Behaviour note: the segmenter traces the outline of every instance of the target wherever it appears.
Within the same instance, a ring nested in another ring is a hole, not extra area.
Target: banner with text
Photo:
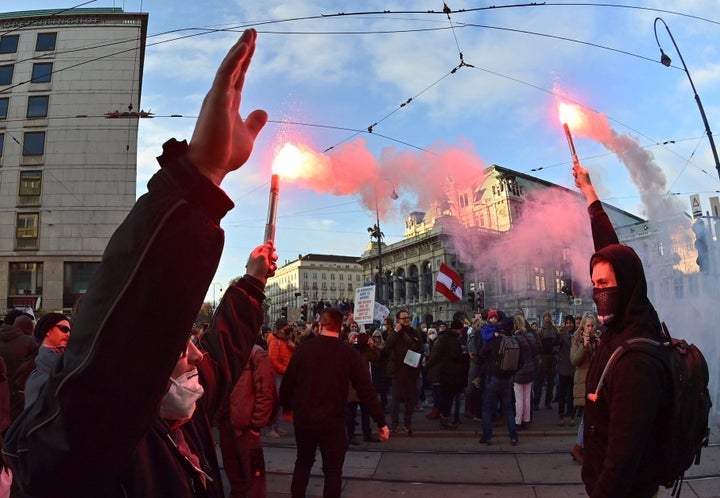
[[[359,324],[368,324],[373,322],[375,307],[375,284],[355,288],[354,309],[354,319]]]

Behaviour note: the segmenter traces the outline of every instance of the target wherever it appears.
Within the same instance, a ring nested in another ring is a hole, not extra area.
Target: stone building
[[[287,262],[276,271],[274,276],[268,279],[265,289],[266,301],[269,305],[268,310],[268,323],[272,323],[284,313],[291,322],[301,320],[302,305],[306,305],[310,311],[307,318],[311,319],[313,310],[320,303],[327,303],[342,308],[353,301],[355,288],[363,285],[362,268],[357,261],[357,257],[319,254],[298,255],[296,260]]]
[[[119,8],[77,8],[0,13],[0,122],[0,296],[9,308],[30,306],[37,309],[69,311],[78,296],[85,292],[110,236],[135,202],[138,117],[149,115],[139,110],[148,14],[126,13]]]
[[[359,260],[365,281],[377,282],[377,268],[383,268],[376,297],[388,305],[392,315],[401,308],[407,308],[418,322],[427,318],[450,320],[456,312],[465,312],[469,318],[483,308],[500,309],[509,314],[521,311],[529,320],[537,319],[545,311],[551,311],[558,317],[565,314],[576,314],[592,309],[589,288],[582,278],[573,276],[573,256],[574,235],[564,240],[550,237],[546,241],[540,232],[525,243],[533,245],[527,257],[514,260],[512,264],[506,264],[506,256],[518,252],[516,231],[522,219],[540,212],[551,197],[560,205],[574,202],[584,218],[576,230],[590,234],[582,196],[578,193],[526,174],[493,165],[486,169],[485,175],[474,183],[462,186],[450,185],[445,200],[433,206],[427,213],[413,212],[407,218],[404,240],[389,245],[383,244],[380,252],[382,261],[378,261],[377,239],[371,242]],[[442,262],[457,271],[463,280],[464,299],[453,303],[435,291],[435,282]],[[615,227],[643,223],[641,218],[611,206],[604,205]],[[587,276],[587,255],[582,255],[582,270]],[[538,224],[556,223],[550,220],[538,220]]]

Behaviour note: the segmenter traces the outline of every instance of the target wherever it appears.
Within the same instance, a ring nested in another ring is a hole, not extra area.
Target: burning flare
[[[575,104],[571,104],[560,102],[558,105],[558,115],[559,119],[562,124],[567,124],[570,129],[583,128],[583,114],[579,106]]]
[[[298,173],[303,163],[303,156],[300,150],[295,146],[287,142],[278,152],[273,162],[272,172],[286,178],[293,179],[299,177]]]

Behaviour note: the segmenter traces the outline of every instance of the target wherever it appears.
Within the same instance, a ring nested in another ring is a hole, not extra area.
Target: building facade
[[[69,311],[78,296],[85,292],[111,234],[127,214],[135,201],[138,117],[148,115],[139,111],[148,14],[123,13],[122,9],[81,9],[15,12],[0,14],[0,84],[0,296],[8,308],[29,306],[35,309]]]
[[[486,169],[482,177],[464,186],[451,185],[444,201],[436,204],[427,213],[419,212],[411,213],[407,220],[404,240],[389,245],[383,244],[380,252],[382,261],[378,261],[377,241],[372,242],[359,260],[363,268],[363,279],[377,283],[377,268],[383,268],[376,296],[390,308],[392,317],[399,309],[407,309],[416,321],[449,320],[458,312],[463,312],[470,318],[482,309],[499,309],[508,314],[522,312],[529,320],[536,320],[546,311],[553,312],[557,320],[564,314],[577,314],[593,309],[590,288],[573,275],[573,237],[563,240],[545,235],[537,229],[530,240],[524,240],[515,233],[522,218],[533,214],[550,201],[570,209],[561,199],[576,202],[585,218],[579,230],[590,232],[581,194],[528,175],[494,165]],[[451,302],[434,290],[440,266],[444,263],[461,275],[464,300]],[[614,207],[605,205],[613,224],[619,226],[642,223],[642,219]],[[582,255],[583,279],[587,280],[587,255]],[[555,221],[540,219],[538,224]]]
[[[266,301],[269,305],[268,310],[268,323],[272,323],[283,315],[290,321],[302,321],[302,307],[307,305],[308,313],[307,320],[311,320],[318,305],[330,305],[344,308],[352,303],[356,288],[363,285],[363,273],[357,257],[319,254],[298,255],[296,260],[287,263],[277,269],[274,276],[268,279],[265,287]]]

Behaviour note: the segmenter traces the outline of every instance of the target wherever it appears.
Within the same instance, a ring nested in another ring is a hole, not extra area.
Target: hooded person
[[[573,168],[577,185],[586,197],[596,253],[590,259],[590,271],[593,284],[593,297],[598,309],[599,320],[606,328],[589,368],[586,380],[586,392],[594,394],[585,402],[583,481],[590,497],[652,497],[658,493],[660,464],[665,457],[660,436],[666,430],[670,415],[669,389],[663,364],[658,359],[639,351],[630,351],[620,357],[613,365],[612,371],[604,377],[602,389],[598,389],[599,380],[612,353],[629,339],[642,337],[662,341],[660,320],[647,295],[647,284],[641,260],[632,248],[620,244],[614,229],[595,192],[586,169],[581,166]]]

